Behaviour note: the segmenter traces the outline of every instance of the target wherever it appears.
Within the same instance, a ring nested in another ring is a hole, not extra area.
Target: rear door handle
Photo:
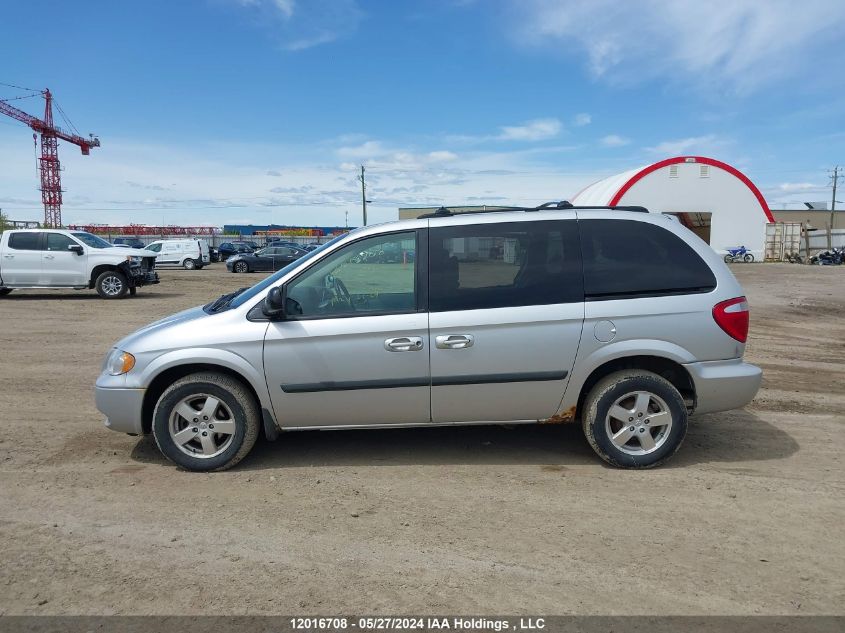
[[[44,255],[44,258],[47,259],[54,259],[54,256],[52,255]]]
[[[435,337],[435,344],[438,349],[463,349],[474,346],[474,337],[471,335],[441,335]]]
[[[9,254],[5,254],[7,255],[4,255],[4,258],[10,259],[14,258],[14,255]]]
[[[423,341],[421,337],[412,336],[410,337],[398,337],[384,340],[384,346],[387,351],[392,352],[418,351],[423,348]]]

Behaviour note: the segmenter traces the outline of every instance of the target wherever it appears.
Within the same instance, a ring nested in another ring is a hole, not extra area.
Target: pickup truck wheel
[[[10,288],[0,288],[0,296],[4,296],[9,294],[13,290]]]
[[[183,262],[183,265],[184,269],[188,270],[192,270],[196,268],[196,264],[194,260],[189,258]]]
[[[643,370],[624,370],[612,374],[599,381],[591,390],[584,401],[583,429],[589,444],[604,461],[614,466],[629,468],[648,468],[656,466],[670,458],[679,448],[687,432],[687,410],[682,396],[672,384],[657,374]]]
[[[235,263],[233,267],[233,271],[237,273],[249,273],[249,268],[247,262],[240,261]]]
[[[197,471],[221,471],[233,467],[247,455],[254,445],[260,431],[260,414],[252,393],[239,381],[223,374],[213,373],[196,373],[178,380],[165,391],[157,403],[153,416],[153,434],[160,451],[170,460],[186,470]]]
[[[127,293],[129,289],[125,276],[119,271],[110,270],[102,273],[98,276],[95,285],[97,292],[102,298],[109,299],[115,299],[124,297]]]

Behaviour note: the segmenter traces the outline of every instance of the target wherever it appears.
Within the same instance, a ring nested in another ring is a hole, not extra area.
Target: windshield
[[[327,242],[314,250],[309,252],[252,287],[248,290],[235,297],[229,305],[232,309],[238,307],[249,301],[257,295],[278,281],[283,276],[289,272],[293,267],[298,266],[318,255],[329,246],[337,242],[348,234],[342,234]]]
[[[111,244],[101,238],[86,232],[73,232],[72,235],[90,247],[98,249],[111,248]]]

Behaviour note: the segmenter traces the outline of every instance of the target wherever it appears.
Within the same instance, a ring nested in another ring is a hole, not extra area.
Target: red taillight
[[[747,339],[749,324],[749,308],[745,296],[727,300],[719,303],[714,306],[712,311],[714,320],[728,335],[740,342],[745,343]]]

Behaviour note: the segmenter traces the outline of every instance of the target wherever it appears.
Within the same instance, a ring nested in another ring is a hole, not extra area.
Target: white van
[[[207,241],[202,239],[178,239],[174,240],[163,240],[155,241],[146,246],[146,250],[157,252],[156,266],[180,266],[188,270],[201,268],[210,263],[209,247]]]

